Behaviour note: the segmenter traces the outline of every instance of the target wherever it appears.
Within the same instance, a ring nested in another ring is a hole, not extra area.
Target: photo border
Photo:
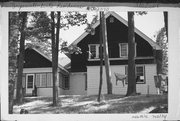
[[[69,2],[64,2],[69,4],[62,7],[55,2],[45,2],[42,6],[42,2],[38,4],[39,3],[26,3],[14,2],[12,3],[6,3],[1,5],[0,22],[1,31],[0,32],[1,37],[0,46],[0,69],[1,91],[0,90],[1,98],[1,120],[7,120],[28,121],[28,120],[32,121],[37,120],[58,120],[65,121],[94,120],[104,121],[111,120],[170,120],[176,120],[180,119],[180,74],[178,73],[180,69],[180,22],[180,11],[179,4],[173,4],[168,5],[164,4],[151,4],[143,3],[139,5],[131,3],[118,4],[114,5],[110,3],[97,3],[89,2],[91,3],[81,2],[73,2],[72,1],[70,5]],[[88,11],[86,6],[94,7],[93,11],[97,11],[101,10],[106,11],[121,11],[127,12],[128,11],[144,11],[159,12],[168,11],[168,32],[169,54],[168,60],[169,66],[168,72],[169,80],[173,80],[173,82],[169,82],[168,99],[168,114],[109,114],[29,114],[25,115],[13,114],[8,114],[8,81],[2,81],[4,80],[8,80],[8,30],[8,12],[17,11]],[[83,5],[81,6],[77,8],[77,5]],[[138,116],[140,118],[134,118]]]

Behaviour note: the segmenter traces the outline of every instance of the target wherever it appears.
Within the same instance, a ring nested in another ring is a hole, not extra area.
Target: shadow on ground
[[[167,95],[149,95],[151,96],[142,95],[127,97],[125,97],[121,95],[102,95],[101,98],[101,103],[97,102],[97,95],[87,96],[71,95],[67,95],[67,96],[63,95],[58,98],[58,105],[55,107],[52,106],[52,98],[48,97],[26,97],[23,104],[18,106],[19,105],[14,105],[14,112],[15,114],[19,114],[20,109],[24,109],[28,110],[30,114],[56,114],[63,113],[70,114],[77,113],[75,114],[82,113],[84,114],[89,113],[87,114],[94,113],[142,113],[140,112],[149,113],[149,112],[153,113],[153,109],[155,114],[156,112],[160,113],[164,113],[168,111],[167,110],[163,110],[163,111],[159,109],[158,112],[156,109],[159,107],[163,107],[161,106],[167,107]]]

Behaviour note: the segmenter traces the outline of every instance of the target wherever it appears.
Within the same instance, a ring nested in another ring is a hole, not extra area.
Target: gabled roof
[[[149,43],[149,44],[154,48],[152,49],[161,50],[161,47],[158,45],[150,38],[142,32],[135,27],[135,32]],[[111,15],[118,19],[118,20],[127,26],[128,26],[128,21],[127,21],[117,14],[118,13],[112,12],[107,12],[105,16],[105,18],[107,18]],[[72,42],[70,46],[73,45],[77,45],[82,39],[86,37],[89,33],[85,31],[81,36],[79,36],[73,43]],[[100,21],[98,20],[92,27],[92,28],[96,28],[99,24],[100,26]]]
[[[42,52],[39,50],[35,48],[30,48],[34,50],[38,53],[44,57],[48,60],[52,62],[52,59],[47,56]],[[62,65],[58,64],[58,67],[67,73],[69,73]]]

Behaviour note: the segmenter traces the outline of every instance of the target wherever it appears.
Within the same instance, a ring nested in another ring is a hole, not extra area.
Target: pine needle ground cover
[[[148,96],[144,95],[140,95],[127,97],[120,95],[102,95],[101,98],[101,102],[97,102],[97,95],[90,96],[70,95],[62,95],[58,97],[58,106],[54,107],[52,105],[52,98],[50,97],[25,97],[24,102],[22,105],[15,105],[14,108],[14,114],[19,114],[20,110],[24,109],[28,110],[29,114],[63,114],[61,113],[70,114],[78,114],[78,113],[82,114],[103,113],[152,113],[167,113],[168,102],[167,95],[150,95]]]

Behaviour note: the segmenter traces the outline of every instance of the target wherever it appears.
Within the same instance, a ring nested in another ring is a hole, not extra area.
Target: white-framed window
[[[119,48],[120,58],[127,58],[128,56],[128,43],[119,43]],[[136,56],[136,46],[137,44],[135,42],[135,58]]]
[[[128,57],[128,43],[119,43],[119,47],[120,57]]]
[[[95,59],[99,58],[99,46],[101,45],[97,44],[90,44],[88,45],[89,49],[89,59]]]
[[[136,83],[145,83],[145,67],[143,66],[136,66]]]
[[[26,81],[27,87],[26,85],[27,90],[29,88],[34,88],[34,74],[28,74],[26,75],[27,81],[26,79],[27,83]]]
[[[52,73],[36,73],[35,79],[36,85],[36,87],[49,87],[53,86],[52,81]]]
[[[143,65],[136,65],[135,72],[136,70],[136,84],[145,84],[145,80],[146,82],[145,77],[145,66]],[[128,75],[128,66],[125,66],[125,74]],[[126,82],[126,84],[128,80],[127,78]]]

